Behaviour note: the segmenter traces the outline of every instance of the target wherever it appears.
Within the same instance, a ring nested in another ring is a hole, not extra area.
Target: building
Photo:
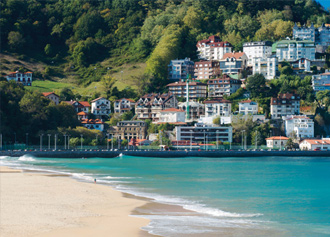
[[[25,86],[31,86],[32,84],[32,72],[29,71],[24,73],[23,72],[15,71],[17,72],[12,72],[5,76],[8,82],[14,80],[16,83],[20,83]]]
[[[173,108],[170,108],[160,111],[160,116],[158,124],[159,123],[163,123],[178,124],[185,124],[185,119],[186,115],[184,110]]]
[[[178,103],[176,97],[171,93],[166,93],[162,94],[150,93],[152,94],[147,94],[140,98],[136,103],[135,110],[135,114],[137,115],[137,119],[152,119],[153,122],[158,122],[160,117],[160,112],[165,109],[172,108],[176,108]]]
[[[285,147],[289,138],[282,136],[274,136],[272,137],[266,138],[267,146],[268,148],[277,149],[285,149]]]
[[[252,58],[252,67],[253,75],[258,73],[264,75],[265,78],[269,80],[272,79],[273,79],[277,76],[278,72],[278,61],[277,57],[273,56],[269,56],[271,57],[262,58],[258,58],[256,57]]]
[[[251,61],[255,58],[258,58],[265,59],[271,56],[272,54],[272,43],[269,41],[258,41],[256,42],[247,42],[243,44],[243,51],[246,55],[248,58],[247,66],[253,66],[253,61]]]
[[[117,113],[122,114],[129,111],[133,110],[135,107],[135,101],[131,99],[128,99],[125,98],[117,100],[114,103],[114,113]]]
[[[88,120],[88,113],[87,113],[83,111],[82,111],[78,113],[77,112],[78,120],[82,121],[83,120]]]
[[[232,127],[226,127],[207,125],[197,123],[195,126],[176,126],[175,128],[176,136],[176,140],[179,141],[190,141],[194,143],[198,143],[207,144],[211,142],[221,141],[224,142],[232,142]]]
[[[205,107],[205,117],[212,117],[225,116],[229,116],[231,113],[231,101],[223,99],[218,99],[216,100],[208,100],[204,101]]]
[[[117,123],[117,126],[114,127],[114,131],[112,133],[112,137],[114,137],[118,138],[122,140],[125,139],[129,140],[134,139],[145,139],[147,134],[147,123],[143,121],[122,121]]]
[[[111,102],[108,100],[102,97],[100,97],[91,101],[91,113],[97,116],[109,116],[109,115],[111,112]]]
[[[199,98],[206,98],[207,96],[207,84],[199,82],[193,81],[191,83],[190,81],[188,85],[189,91],[189,100],[196,100]],[[168,89],[169,87],[169,92],[178,97],[182,97],[186,98],[187,96],[187,83],[185,82],[175,82],[167,85]]]
[[[314,42],[312,41],[298,40],[282,40],[273,44],[272,49],[279,61],[280,62],[284,61],[288,61],[289,62],[298,60],[303,58],[306,59],[313,61],[315,60],[316,47]]]
[[[55,105],[58,105],[59,103],[59,99],[60,97],[56,94],[53,92],[45,92],[41,94],[43,94],[43,96],[44,96],[50,100],[54,102]]]
[[[198,61],[200,62],[195,62],[194,67],[194,75],[195,79],[202,80],[208,79],[219,76],[220,74],[220,69],[219,65],[220,65],[218,61]]]
[[[70,100],[72,101],[63,101],[66,103],[73,106],[77,113],[82,112],[89,113],[90,109],[91,106],[90,106],[89,102],[85,101],[74,101]]]
[[[223,58],[224,54],[232,52],[232,46],[228,41],[222,42],[218,36],[213,35],[208,38],[197,42],[197,45],[196,45],[199,58],[205,60],[219,60]]]
[[[85,127],[89,129],[93,129],[98,130],[103,132],[104,130],[104,122],[99,119],[83,119],[82,121],[81,119],[81,124]]]
[[[239,101],[239,113],[244,115],[248,115],[249,114],[254,115],[258,113],[258,103],[254,101],[249,100]]]
[[[223,57],[223,58],[219,60],[220,65],[220,69],[222,73],[227,74],[237,74],[241,73],[241,71],[245,69],[247,64],[248,59],[245,53],[243,52],[235,52],[233,53],[226,53]]]
[[[223,76],[215,79],[211,79],[207,81],[208,89],[208,97],[211,98],[221,98],[225,95],[230,96],[231,94],[236,92],[241,86],[242,82],[238,79],[233,79],[228,76],[229,75],[224,74]]]
[[[293,94],[287,93],[285,94],[278,94],[277,98],[272,97],[271,100],[270,107],[271,111],[271,118],[274,119],[279,119],[283,117],[281,116],[294,115],[299,115],[300,111],[300,96]]]
[[[317,75],[313,75],[312,78],[312,86],[314,91],[316,92],[326,90],[330,90],[330,72],[328,72],[321,74]]]
[[[328,138],[323,138],[321,139],[306,139],[301,142],[300,142],[299,146],[300,150],[330,150],[330,139]]]
[[[302,116],[288,115],[290,116],[283,117],[283,119],[285,126],[285,133],[287,137],[307,138],[315,137],[314,136],[314,121],[306,116]]]
[[[297,74],[311,71],[311,65],[313,62],[311,60],[303,58],[299,59],[298,60],[289,62],[294,72],[295,73]]]
[[[181,59],[171,60],[170,64],[168,66],[168,76],[169,80],[176,81],[180,81],[181,79],[185,79],[189,78],[189,74],[192,77],[194,77],[194,62],[189,59],[191,58],[184,58],[186,59]]]
[[[187,117],[190,119],[185,119],[191,121],[196,121],[202,116],[205,114],[205,108],[204,104],[198,102],[190,101],[188,102],[189,106],[189,113]],[[179,109],[184,110],[187,116],[187,102],[179,102],[178,105]]]

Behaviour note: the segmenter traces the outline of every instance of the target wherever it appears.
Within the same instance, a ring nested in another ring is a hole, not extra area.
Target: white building
[[[312,86],[314,91],[316,92],[326,90],[330,90],[330,72],[328,72],[321,74],[312,76]]]
[[[289,138],[282,136],[275,136],[267,138],[266,137],[267,146],[268,148],[277,149],[284,149],[288,140],[289,140]]]
[[[303,58],[313,61],[315,60],[316,47],[314,42],[312,41],[308,41],[288,40],[283,40],[276,42],[273,46],[273,50],[275,50],[276,55],[278,58],[279,62],[286,61],[295,61],[300,59]]]
[[[277,98],[272,97],[271,100],[270,107],[271,111],[271,118],[274,119],[281,119],[283,115],[284,116],[291,115],[298,115],[300,112],[300,96],[293,94],[288,93],[284,94],[279,94]]]
[[[158,124],[159,123],[165,123],[176,124],[185,123],[185,115],[186,117],[185,111],[181,110],[182,109],[169,108],[161,111],[160,112],[160,116]]]
[[[282,118],[285,123],[285,130],[286,136],[291,137],[294,133],[297,138],[303,138],[314,137],[314,121],[306,116],[297,116],[292,115],[288,116]]]
[[[117,100],[114,103],[114,113],[117,113],[122,114],[129,111],[133,110],[135,107],[135,101],[131,99],[128,99],[125,98]]]
[[[178,81],[179,81],[182,79],[187,79],[189,76],[190,75],[193,79],[194,75],[194,62],[189,59],[191,58],[184,58],[186,59],[181,59],[171,60],[170,64],[168,66],[168,76],[169,80]]]
[[[189,104],[189,116],[186,116],[190,118],[185,120],[194,121],[198,121],[199,118],[205,114],[205,105],[201,103],[193,101],[189,101],[188,106]],[[178,105],[179,109],[183,110],[186,114],[187,112],[187,102],[179,102]]]
[[[272,43],[269,41],[258,41],[256,42],[247,42],[243,44],[243,51],[246,55],[248,58],[247,66],[253,66],[253,58],[260,58],[265,59],[271,56],[272,54]]]
[[[232,142],[232,127],[224,127],[207,125],[203,124],[198,124],[198,123],[194,125],[196,126],[179,126],[175,127],[176,136],[176,140],[179,141],[191,141],[195,143],[202,143],[202,144],[219,141],[226,142]]]
[[[324,138],[322,139],[306,139],[301,142],[300,141],[299,148],[302,150],[330,150],[330,139],[328,138]]]
[[[43,96],[44,96],[50,100],[54,102],[55,105],[58,105],[59,103],[59,99],[60,97],[56,94],[53,92],[45,92],[41,94],[43,94]]]
[[[265,78],[270,80],[275,78],[278,72],[278,61],[277,57],[273,56],[269,56],[271,57],[261,58],[259,58],[255,57],[251,59],[252,63],[253,75],[258,73],[264,75]]]
[[[218,99],[216,100],[210,100],[204,101],[205,107],[205,117],[212,117],[225,116],[229,116],[231,113],[231,101],[223,99]]]
[[[32,84],[32,72],[28,72],[22,73],[24,72],[15,71],[17,72],[12,72],[5,76],[8,82],[9,81],[13,80],[17,83],[20,83],[24,85],[25,86],[31,86]]]
[[[93,129],[101,131],[105,130],[104,129],[104,122],[99,119],[82,119],[81,122],[83,126],[89,129]]]
[[[244,115],[251,114],[251,115],[259,113],[258,112],[258,103],[250,100],[246,100],[244,101],[240,101],[239,104],[239,113]]]
[[[235,52],[233,53],[226,53],[223,57],[223,58],[219,60],[220,64],[220,69],[222,73],[227,74],[238,74],[242,72],[246,67],[248,59],[245,53],[243,52]]]
[[[111,112],[111,102],[108,100],[102,97],[100,97],[91,101],[91,113],[97,116],[108,116]]]
[[[197,42],[196,48],[197,46],[198,56],[200,59],[209,60],[218,60],[222,59],[225,53],[230,53],[232,49],[232,45],[228,42],[222,42],[218,36],[213,35],[206,39]]]

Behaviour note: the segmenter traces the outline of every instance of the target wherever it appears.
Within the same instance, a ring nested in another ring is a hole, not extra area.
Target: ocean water
[[[124,156],[112,159],[93,158],[89,159],[62,159],[36,158],[28,156],[23,156],[18,158],[6,157],[0,157],[0,165],[5,165],[16,168],[22,168],[67,174],[77,179],[90,182],[96,179],[98,183],[109,185],[123,192],[150,199],[152,204],[144,208],[140,208],[133,214],[145,217],[151,220],[150,224],[142,229],[151,233],[163,236],[294,236],[330,236],[330,157],[303,157],[299,158],[285,157],[269,157],[223,158],[219,159],[211,158],[149,158]]]

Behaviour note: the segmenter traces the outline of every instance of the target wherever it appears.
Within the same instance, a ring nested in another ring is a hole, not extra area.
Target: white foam
[[[6,159],[7,158],[11,158],[8,156],[0,156],[0,160]]]
[[[21,156],[18,160],[21,161],[27,161],[31,162],[32,161],[36,161],[36,160],[33,156],[29,155],[25,155]]]

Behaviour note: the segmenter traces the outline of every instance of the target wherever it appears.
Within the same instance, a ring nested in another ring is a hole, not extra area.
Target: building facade
[[[279,62],[286,61],[296,61],[303,58],[306,59],[313,61],[315,60],[316,47],[314,42],[312,41],[289,40],[282,40],[273,44],[273,52],[277,53],[276,54],[276,57],[278,57]]]
[[[222,73],[227,74],[238,74],[242,72],[246,67],[248,59],[245,53],[243,52],[237,52],[233,53],[226,53],[221,60],[219,60],[220,65],[220,69]]]
[[[108,100],[102,97],[100,97],[91,101],[91,113],[97,116],[109,116],[109,115],[111,112],[111,102]]]
[[[269,41],[258,41],[256,42],[247,42],[243,44],[243,51],[246,55],[248,58],[247,66],[253,66],[253,58],[258,58],[265,59],[271,56],[272,54],[272,43]]]
[[[293,136],[299,138],[310,138],[314,137],[314,121],[306,116],[297,116],[292,115],[284,117],[283,116],[283,120],[285,125],[285,132],[287,137],[291,137]]]
[[[229,116],[231,113],[231,101],[223,99],[218,99],[216,100],[210,100],[204,101],[205,107],[205,117],[212,117],[225,116]]]
[[[82,112],[89,113],[90,111],[91,106],[90,105],[88,101],[74,101],[70,100],[72,101],[63,101],[66,103],[73,106],[77,113]]]
[[[189,101],[189,113],[187,116],[187,102],[182,102],[178,103],[178,108],[186,112],[186,117],[189,118],[189,121],[197,121],[200,117],[201,116],[205,115],[205,105],[201,103],[193,101]]]
[[[7,80],[8,81],[12,81],[12,80],[25,86],[31,86],[32,84],[32,72],[29,71],[24,73],[23,72],[15,71],[17,72],[12,72],[5,76]]]
[[[114,103],[114,113],[117,113],[122,114],[129,111],[133,110],[135,107],[135,101],[131,99],[128,99],[125,98],[117,100]]]
[[[322,139],[306,139],[301,142],[300,142],[299,146],[300,150],[330,150],[330,139],[328,138],[324,138]]]
[[[233,79],[228,76],[229,75],[224,74],[222,77],[208,80],[207,84],[208,86],[208,97],[211,98],[221,98],[225,95],[229,96],[233,93],[234,93],[240,88],[242,83],[241,80],[237,79]]]
[[[314,91],[316,92],[326,90],[330,90],[330,72],[328,72],[321,74],[317,75],[313,75],[312,78],[312,86]]]
[[[274,136],[272,137],[266,138],[267,147],[273,149],[285,149],[286,144],[289,139],[289,138],[282,136]]]
[[[186,114],[184,110],[174,108],[171,108],[167,109],[160,111],[160,118],[158,123],[164,123],[177,124],[181,124],[185,123]]]
[[[277,57],[273,56],[269,56],[271,57],[262,58],[258,58],[256,57],[252,58],[252,67],[253,75],[258,73],[264,75],[265,78],[269,80],[273,79],[277,76],[278,72],[278,61]]]
[[[196,46],[197,48],[198,56],[200,59],[207,60],[218,60],[222,59],[223,55],[226,53],[230,53],[232,49],[232,46],[228,41],[222,42],[218,36],[213,35],[206,39],[199,41],[198,42]]]
[[[147,126],[146,122],[142,121],[122,121],[117,123],[117,127],[116,125],[112,133],[112,137],[118,138],[122,140],[125,139],[129,140],[134,139],[145,139],[147,134]]]
[[[194,67],[194,75],[195,79],[202,80],[209,79],[213,77],[216,77],[220,75],[220,69],[219,65],[220,65],[218,61],[198,61],[200,62],[195,62]]]
[[[194,75],[194,62],[189,59],[191,58],[184,58],[186,59],[181,59],[171,60],[170,64],[168,66],[168,76],[169,80],[176,81],[180,81],[181,79],[185,79],[189,78],[189,74],[193,79]]]
[[[284,94],[279,94],[277,98],[272,97],[270,105],[271,109],[271,118],[274,119],[281,119],[283,115],[284,116],[291,115],[299,115],[300,111],[300,96],[293,94],[288,93]]]
[[[53,92],[45,92],[41,94],[43,94],[43,96],[44,96],[50,100],[54,102],[55,105],[58,105],[59,103],[59,99],[60,97],[56,94]]]
[[[99,119],[82,119],[81,122],[81,124],[85,127],[89,129],[93,129],[98,130],[103,132],[104,130],[104,122]]]
[[[249,100],[239,101],[239,113],[244,115],[248,115],[249,114],[253,115],[258,113],[258,103],[254,101]]]
[[[202,83],[193,81],[194,82],[189,82],[188,86],[189,90],[189,100],[196,100],[199,98],[206,98],[207,96],[207,84]],[[169,92],[178,97],[187,97],[187,83],[185,82],[175,82],[167,85],[168,89],[169,87]]]

